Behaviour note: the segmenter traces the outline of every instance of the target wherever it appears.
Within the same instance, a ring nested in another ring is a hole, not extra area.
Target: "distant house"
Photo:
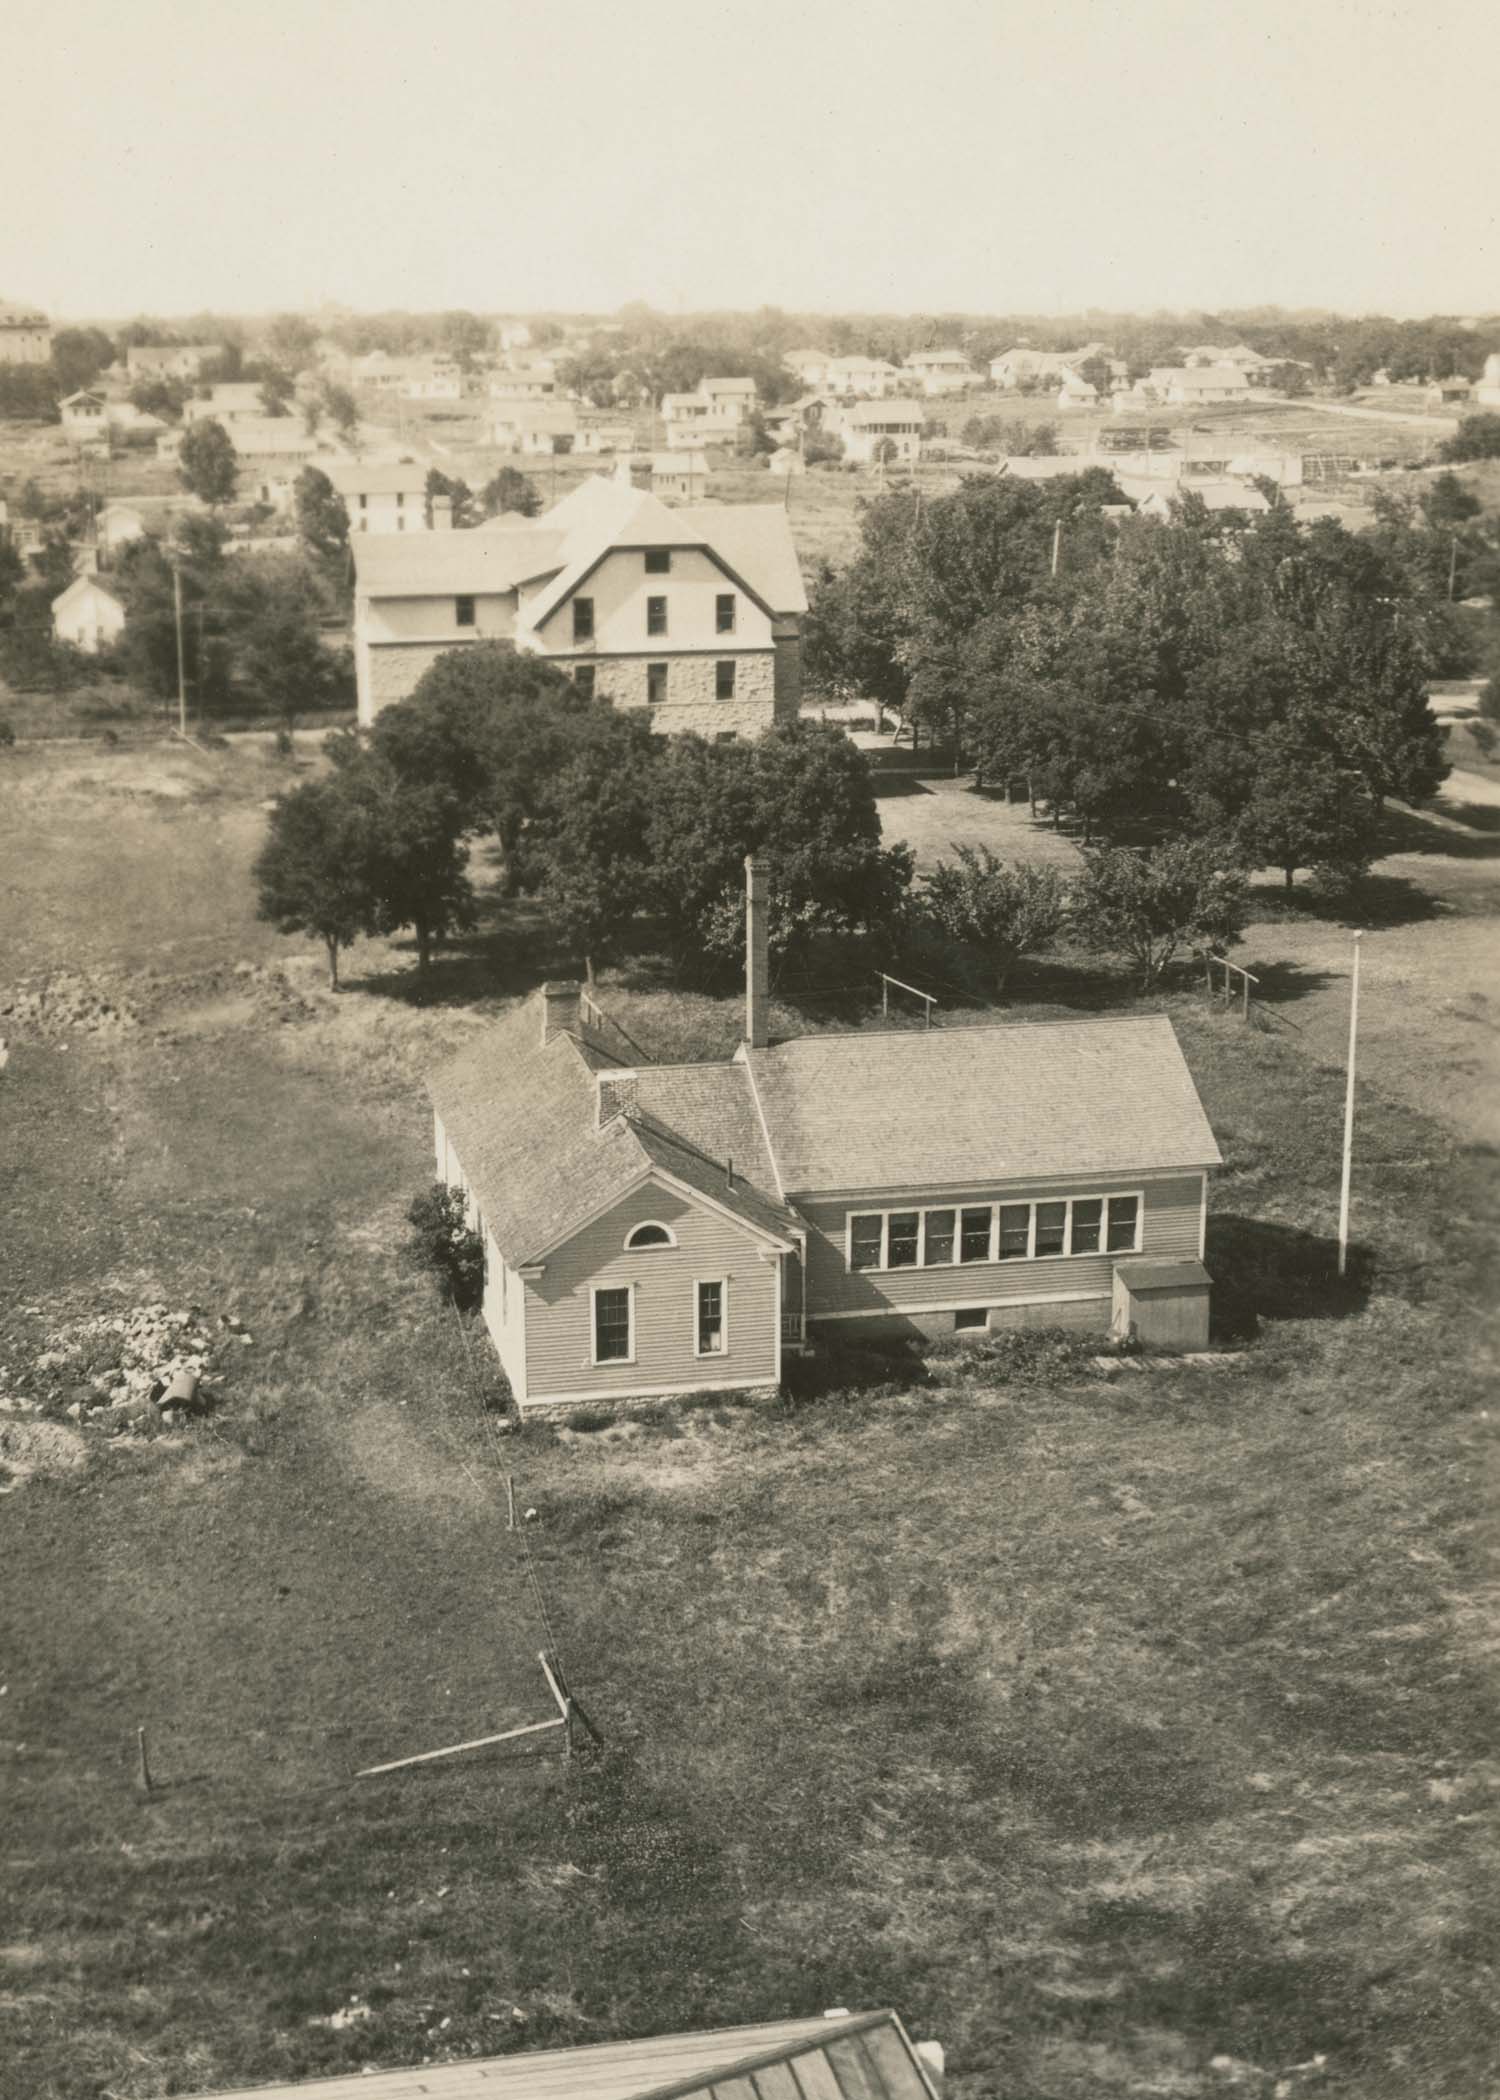
[[[1466,404],[1473,391],[1473,382],[1458,374],[1432,382],[1426,389],[1425,400],[1428,405],[1440,407],[1452,404]]]
[[[0,302],[0,365],[42,365],[50,360],[52,332],[48,316],[36,309],[8,302]]]
[[[222,382],[211,385],[203,395],[190,396],[183,404],[182,419],[187,424],[210,419],[228,423],[245,419],[264,420],[266,415],[261,382]]]
[[[1244,402],[1250,397],[1250,382],[1245,372],[1235,365],[1215,364],[1190,367],[1160,367],[1152,369],[1143,384],[1146,393],[1170,405],[1193,407],[1229,402]]]
[[[1057,397],[1057,405],[1063,409],[1097,407],[1099,397],[1097,388],[1090,382],[1084,379],[1075,371],[1069,370],[1064,375]]]
[[[635,429],[631,422],[603,415],[593,415],[586,411],[579,411],[574,451],[581,455],[604,456],[631,452],[635,442]]]
[[[487,378],[486,391],[490,399],[503,402],[545,401],[555,399],[559,391],[555,369],[548,361],[492,372]]]
[[[380,2071],[372,2068],[304,2081],[257,2086],[236,2094],[202,2095],[199,2100],[421,2100],[600,2100],[941,2100],[943,2052],[939,2043],[911,2042],[894,2011],[854,2015],[828,2015],[713,2031],[537,2050]]]
[[[736,409],[720,407],[703,394],[665,395],[662,405],[665,422],[665,440],[669,449],[699,449],[711,445],[737,450],[745,449],[749,434],[747,421]]]
[[[700,502],[706,493],[708,477],[707,457],[700,451],[685,450],[652,453],[650,460],[650,492],[660,500],[690,504]]]
[[[800,384],[806,389],[815,389],[823,386],[830,358],[829,352],[813,349],[802,349],[785,353],[782,363],[796,375]]]
[[[105,506],[98,514],[95,524],[95,540],[102,552],[113,552],[132,541],[145,536],[148,527],[141,511],[123,503],[114,502]]]
[[[522,399],[498,408],[490,419],[490,441],[498,447],[531,456],[567,455],[578,446],[581,420],[577,405],[569,401]]]
[[[463,397],[462,371],[456,360],[431,356],[394,356],[383,351],[374,351],[354,359],[351,365],[351,377],[354,384],[406,399],[456,401]]]
[[[447,650],[488,640],[551,659],[582,686],[625,706],[644,708],[660,731],[752,735],[796,713],[800,698],[800,627],[807,600],[784,508],[774,503],[672,508],[634,487],[628,471],[622,476],[590,476],[534,520],[505,514],[476,529],[419,535],[353,534],[355,574],[354,650],[360,721],[368,724],[383,707],[408,695],[430,662]]]
[[[800,448],[793,445],[783,445],[774,450],[767,459],[767,468],[772,474],[784,477],[794,477],[806,474],[806,461]]]
[[[857,403],[840,410],[832,423],[842,440],[845,458],[861,464],[873,464],[885,459],[911,465],[920,459],[925,416],[922,404],[915,400],[892,399]]]
[[[927,397],[959,392],[980,383],[980,376],[964,353],[952,348],[918,351],[908,356],[905,362],[905,371]]]
[[[1270,506],[1264,494],[1250,484],[1230,479],[1183,480],[1173,485],[1156,488],[1139,503],[1139,516],[1163,519],[1171,518],[1176,498],[1197,497],[1211,512],[1242,511],[1254,515],[1266,513]]]
[[[349,461],[326,465],[324,470],[345,505],[351,533],[425,532],[428,528],[425,500],[427,466],[411,461],[387,463]]]
[[[733,415],[739,421],[748,420],[754,413],[757,401],[757,389],[753,379],[746,377],[714,377],[701,380],[698,392],[707,399],[717,413]]]
[[[531,326],[523,321],[500,322],[497,331],[499,346],[503,353],[529,348],[532,337]]]
[[[126,350],[126,372],[130,383],[145,379],[170,378],[197,380],[205,364],[223,354],[221,344],[196,344],[132,346]]]
[[[65,434],[76,440],[107,437],[110,427],[110,402],[103,393],[95,389],[81,389],[60,400],[59,411],[61,426]]]
[[[1017,1325],[1110,1329],[1122,1279],[1136,1300],[1166,1263],[1181,1299],[1172,1312],[1172,1339],[1206,1342],[1209,1282],[1202,1265],[1208,1177],[1221,1158],[1169,1018],[1158,1016],[770,1038],[766,871],[747,862],[746,1027],[740,1048],[723,1062],[655,1066],[622,1040],[579,984],[551,983],[463,1050],[431,1080],[438,1177],[462,1193],[485,1250],[484,1318],[523,1414],[593,1401],[778,1386],[784,1346],[815,1332],[910,1338]],[[1163,1339],[1148,1310],[1131,1314],[1142,1340]]]
[[[125,626],[126,610],[122,600],[101,577],[94,573],[85,573],[76,577],[51,604],[53,633],[59,642],[67,643],[87,654],[95,654],[118,639]]]
[[[1500,351],[1487,356],[1481,378],[1474,390],[1475,405],[1491,408],[1500,408]]]
[[[894,395],[906,381],[907,375],[895,366],[881,359],[859,356],[829,359],[819,386],[828,394],[847,397],[884,398]]]

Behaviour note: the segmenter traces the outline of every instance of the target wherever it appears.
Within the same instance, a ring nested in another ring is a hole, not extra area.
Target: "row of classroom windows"
[[[595,606],[592,597],[575,597],[572,601],[572,635],[575,644],[593,641],[595,637]],[[647,635],[665,637],[668,632],[668,601],[664,595],[648,595],[645,601]],[[715,597],[715,632],[730,635],[736,631],[736,597],[734,593],[723,593]]]
[[[1137,1193],[934,1209],[851,1214],[848,1219],[846,1258],[851,1271],[906,1268],[1138,1251],[1142,1200]]]
[[[647,701],[653,705],[665,703],[669,697],[669,676],[670,666],[668,662],[648,662],[647,667]],[[734,659],[715,661],[715,700],[726,701],[735,699],[737,665]],[[574,682],[587,699],[595,696],[597,667],[591,663],[574,665]]]

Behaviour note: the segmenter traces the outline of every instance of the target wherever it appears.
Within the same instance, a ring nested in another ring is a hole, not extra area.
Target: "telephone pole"
[[[1060,517],[1055,523],[1052,546],[1050,568],[1050,573],[1054,578],[1057,574],[1059,564],[1062,527],[1062,521]]]
[[[172,565],[173,581],[174,624],[176,644],[178,699],[178,734],[185,741],[187,737],[187,717],[183,643],[181,573],[179,565],[175,560]]]
[[[1355,932],[1354,940],[1342,1163],[1339,1228],[1338,1274],[1341,1279],[1346,1275],[1347,1262],[1355,1088],[1361,933]]]

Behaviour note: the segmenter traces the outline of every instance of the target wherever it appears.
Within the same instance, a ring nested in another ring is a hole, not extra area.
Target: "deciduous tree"
[[[1223,854],[1204,842],[1173,842],[1143,854],[1124,848],[1108,848],[1090,854],[1071,894],[1074,930],[1085,944],[1122,957],[1137,971],[1142,992],[1151,989],[1175,955],[1185,947],[1222,948],[1239,941],[1247,911],[1243,876],[1225,864]]]
[[[179,473],[184,485],[203,502],[212,505],[230,502],[234,496],[237,480],[237,456],[231,440],[222,423],[213,417],[195,422],[183,436],[179,454]]]

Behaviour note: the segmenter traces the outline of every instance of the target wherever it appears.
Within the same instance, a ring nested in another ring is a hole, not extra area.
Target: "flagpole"
[[[1346,1275],[1347,1263],[1353,1130],[1354,1122],[1356,1056],[1360,970],[1360,943],[1363,936],[1356,931],[1354,939],[1341,1182],[1339,1230],[1338,1274],[1341,1279]]]

